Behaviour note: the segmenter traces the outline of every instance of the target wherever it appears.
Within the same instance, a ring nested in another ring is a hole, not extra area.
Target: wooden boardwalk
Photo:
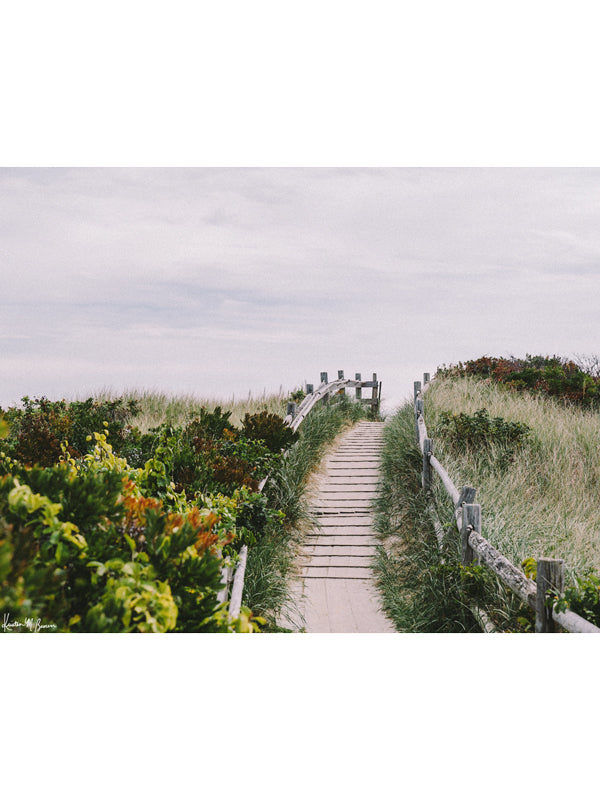
[[[300,617],[288,622],[291,627],[309,632],[395,632],[394,627],[380,609],[380,600],[375,587],[371,564],[374,555],[376,540],[372,525],[371,505],[377,490],[383,423],[361,421],[341,437],[325,458],[312,495],[310,511],[318,519],[318,525],[308,533],[300,560],[300,577],[293,587]]]

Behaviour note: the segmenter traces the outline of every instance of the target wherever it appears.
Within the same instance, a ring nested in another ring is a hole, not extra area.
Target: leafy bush
[[[298,388],[290,393],[289,397],[291,402],[301,403],[306,396],[306,392],[302,388]]]
[[[441,412],[436,432],[449,444],[454,447],[485,448],[495,445],[504,448],[514,449],[522,446],[531,432],[531,428],[524,423],[516,422],[509,422],[500,417],[491,418],[487,409],[482,409],[470,415],[463,412],[456,414],[448,412]]]
[[[72,455],[79,458],[90,450],[89,438],[95,431],[106,429],[109,440],[116,448],[124,442],[130,430],[126,422],[140,412],[136,401],[117,400],[100,402],[91,399],[67,403],[65,400],[51,401],[44,397],[31,399],[25,396],[22,400],[23,408],[9,408],[5,415],[11,429],[4,447],[8,453],[25,464],[47,466],[57,463],[62,454],[62,443],[68,440],[68,451]]]
[[[561,596],[551,589],[547,602],[551,603],[554,609],[559,612],[569,609],[600,628],[600,578],[589,569],[584,575],[575,577],[575,585],[568,587]],[[535,558],[530,557],[523,560],[521,565],[526,576],[535,581],[537,577],[537,563]]]
[[[243,421],[242,432],[247,439],[263,441],[266,447],[273,453],[278,453],[289,448],[299,438],[299,434],[285,425],[282,418],[265,410],[257,414],[246,414]]]
[[[534,356],[528,354],[525,359],[512,358],[498,358],[486,356],[447,367],[441,367],[437,373],[442,376],[476,376],[496,382],[514,391],[525,391],[538,393],[583,406],[597,406],[600,402],[600,379],[595,363],[591,361],[587,369],[580,366],[573,361],[559,356]]]
[[[135,401],[66,403],[24,398],[22,409],[9,409],[0,419],[0,436],[6,435],[0,460],[0,610],[9,617],[50,620],[60,631],[257,631],[260,620],[245,606],[236,620],[229,619],[226,604],[217,605],[223,564],[234,564],[241,545],[279,555],[288,546],[289,532],[284,532],[284,514],[275,498],[257,493],[259,482],[269,474],[276,474],[285,449],[299,438],[273,413],[247,414],[241,431],[230,423],[231,411],[201,409],[192,421],[178,426],[164,423],[144,433],[130,423],[138,411]],[[247,571],[252,586],[253,555],[249,555]],[[254,581],[266,603],[265,582]]]
[[[223,412],[220,406],[218,406],[210,413],[205,407],[201,408],[199,416],[194,419],[186,428],[188,435],[192,437],[197,436],[206,438],[221,439],[227,434],[235,436],[236,432],[235,428],[229,421],[231,415],[231,411],[227,411]]]
[[[595,625],[600,627],[600,577],[590,572],[576,579],[576,585],[566,589],[563,596],[555,602],[554,606],[557,611],[563,611],[568,608]]]
[[[124,459],[116,457],[104,433],[95,435],[94,450],[78,462],[65,456],[63,462],[52,467],[28,469],[4,456],[0,481],[0,611],[6,617],[47,619],[62,631],[229,631],[235,629],[257,629],[249,611],[244,609],[238,620],[230,621],[225,606],[217,606],[217,594],[221,588],[222,549],[228,547],[236,536],[235,513],[237,499],[208,498],[203,508],[187,503],[185,498],[171,494],[172,508],[166,507],[161,499],[144,495],[145,471],[131,469]]]

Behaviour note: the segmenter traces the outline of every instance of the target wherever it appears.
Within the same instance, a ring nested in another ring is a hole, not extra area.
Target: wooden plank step
[[[325,479],[328,486],[345,485],[355,485],[366,486],[376,488],[379,482],[379,478],[376,475],[360,476],[347,475],[349,476],[329,476]]]
[[[316,567],[352,567],[353,569],[357,567],[369,567],[373,564],[373,559],[368,553],[341,555],[337,553],[328,555],[320,553],[316,553],[310,558],[310,563],[305,566]]]
[[[376,552],[374,544],[346,544],[342,545],[326,544],[314,544],[307,547],[307,552],[313,557],[345,557],[374,556]]]
[[[309,546],[348,546],[375,547],[378,543],[377,539],[372,535],[363,533],[347,534],[338,534],[330,533],[325,535],[311,534],[305,538]]]
[[[350,518],[357,521],[364,517],[368,517],[368,523],[363,523],[373,525],[373,509],[369,506],[356,506],[352,508],[345,507],[341,508],[331,507],[327,508],[323,507],[312,510],[316,517],[319,525],[330,522],[345,524],[347,519]]]
[[[335,454],[355,454],[366,453],[379,455],[382,449],[378,446],[368,446],[370,447],[361,446],[355,445],[357,446],[350,446],[340,447],[336,449]]]
[[[345,498],[340,498],[336,499],[333,495],[313,500],[312,508],[318,511],[325,512],[330,512],[335,511],[340,514],[346,512],[355,514],[358,512],[369,514],[372,510],[375,498],[358,498],[354,495],[353,499]]]
[[[326,567],[307,567],[303,568],[301,574],[304,579],[321,579],[325,578],[342,579],[354,579],[359,580],[372,579],[373,576],[372,571],[369,567],[335,567],[330,566]]]
[[[353,465],[359,462],[368,462],[379,463],[381,459],[380,455],[363,454],[349,455],[342,455],[331,455],[326,459],[326,463],[337,463],[341,462],[345,463],[349,463]]]
[[[377,478],[379,477],[379,469],[372,467],[358,469],[354,469],[343,467],[332,467],[327,470],[326,477],[337,478],[335,477]]]
[[[360,500],[377,497],[378,493],[375,488],[364,488],[360,489],[352,487],[338,487],[327,484],[319,489],[318,496],[321,499],[349,499],[356,498]]]
[[[347,505],[340,505],[330,504],[328,505],[322,504],[317,506],[313,505],[311,511],[319,517],[326,517],[352,514],[356,517],[357,516],[369,515],[372,509],[370,504],[355,504],[351,506]]]
[[[368,526],[352,528],[348,526],[324,527],[311,538],[319,539],[323,543],[338,541],[338,537],[343,537],[344,541],[353,540],[357,542],[365,542],[367,537],[373,537],[372,528]]]
[[[333,503],[336,505],[347,506],[355,510],[357,505],[370,508],[377,496],[376,494],[360,493],[353,493],[337,492],[327,493],[323,492],[318,497],[313,500],[313,505],[318,506],[327,506]]]
[[[313,505],[327,505],[332,502],[338,505],[348,504],[349,506],[364,505],[370,506],[378,495],[368,492],[320,492],[318,497],[314,497]]]

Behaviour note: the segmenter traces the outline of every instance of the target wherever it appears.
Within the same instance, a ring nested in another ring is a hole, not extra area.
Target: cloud
[[[595,348],[595,280],[600,243],[597,220],[600,182],[599,170],[466,169],[153,169],[0,169],[0,365],[3,371],[3,403],[52,384],[62,395],[76,390],[81,380],[119,386],[126,379],[202,391],[201,383],[230,393],[317,379],[321,369],[386,373],[386,385],[398,396],[421,360],[421,371],[434,371],[437,364],[510,348],[515,352],[588,350]],[[576,323],[590,320],[585,332]]]

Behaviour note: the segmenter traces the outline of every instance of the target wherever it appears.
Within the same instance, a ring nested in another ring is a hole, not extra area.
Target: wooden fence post
[[[460,491],[458,500],[455,505],[455,509],[454,514],[458,528],[462,531],[462,519],[463,509],[465,504],[473,504],[475,501],[476,493],[476,489],[465,485]]]
[[[415,381],[414,384],[414,401],[416,402],[417,399],[421,391],[421,382],[419,381]]]
[[[308,395],[313,393],[314,389],[314,388],[313,384],[308,384],[307,382],[306,387],[306,394]]]
[[[291,416],[293,420],[296,414],[296,412],[297,406],[295,402],[288,402],[287,405],[287,415],[291,415]]]
[[[323,384],[327,384],[328,382],[328,373],[326,372],[321,372],[321,383]],[[321,403],[324,405],[328,405],[329,396],[330,395],[326,394],[325,395],[322,399]]]
[[[339,370],[338,373],[338,380],[344,380],[344,372],[343,370]]]
[[[376,373],[373,373],[372,378],[373,382],[372,395],[371,407],[373,416],[376,416],[379,406],[378,382]]]
[[[417,406],[417,402],[420,396],[421,390],[421,381],[414,381],[414,406],[415,428],[416,439],[417,445],[419,441],[418,426],[417,421],[418,417]]]
[[[468,541],[470,533],[474,530],[481,534],[481,508],[480,504],[463,504],[463,513],[461,533],[461,564],[468,565],[474,560],[475,554]]]
[[[424,373],[423,378],[423,386],[424,386],[430,382],[430,373]]]
[[[415,402],[415,429],[416,441],[419,445],[419,431],[418,420],[420,415],[423,414],[424,406],[423,399],[419,397]]]
[[[355,391],[356,394],[355,398],[357,402],[361,402],[362,398],[362,387],[360,386],[356,386]],[[356,372],[355,376],[355,380],[360,381],[361,381],[361,374]]]
[[[429,491],[431,487],[431,466],[430,459],[433,452],[433,440],[429,438],[424,439],[423,460],[422,485],[425,491]]]
[[[552,609],[546,607],[546,596],[548,591],[556,591],[559,595],[563,592],[564,580],[564,560],[560,559],[541,558],[537,560],[536,591],[536,618],[535,629],[536,633],[554,632],[555,626],[552,616]]]

